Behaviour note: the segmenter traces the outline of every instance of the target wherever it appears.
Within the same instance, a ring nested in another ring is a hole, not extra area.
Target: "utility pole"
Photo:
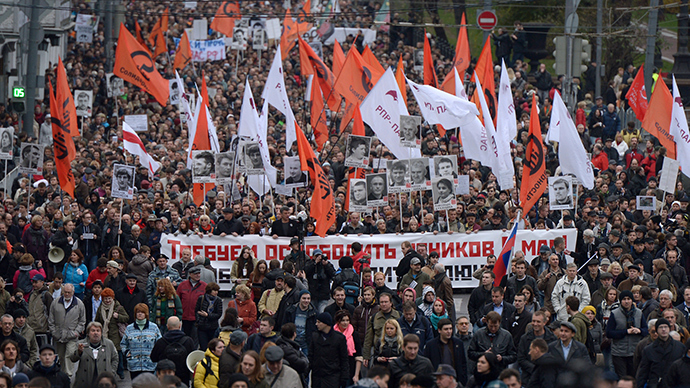
[[[579,4],[579,0],[566,0],[565,21],[566,56],[566,70],[562,85],[562,93],[564,101],[570,112],[574,111],[574,100],[571,92],[572,90],[573,64],[574,56],[573,50],[574,44],[574,35],[578,28],[579,20],[576,11],[577,7]]]
[[[603,23],[603,0],[597,0],[597,22],[596,53],[596,57],[595,61],[597,65],[595,69],[595,96],[601,96],[601,69],[603,69],[602,64],[602,45]]]
[[[29,135],[34,136],[33,126],[34,120],[34,109],[36,96],[38,60],[38,46],[42,38],[42,33],[40,23],[40,0],[31,0],[29,28],[29,38],[27,44],[27,48],[26,79],[26,98],[23,127],[23,131]],[[20,50],[19,55],[23,55]]]
[[[484,0],[484,3],[483,10],[492,10],[492,0]],[[490,34],[490,32],[488,31],[484,31],[483,34],[482,46],[485,43]]]
[[[645,81],[645,88],[648,101],[651,100],[653,81],[652,76],[654,67],[655,67],[654,63],[656,36],[658,17],[658,10],[659,0],[650,0],[650,8],[648,26],[647,44],[645,61],[644,66],[645,73],[644,77]]]
[[[113,0],[101,0],[101,2],[105,11],[102,15],[104,22],[104,34],[105,46],[106,64],[106,68],[107,72],[112,72],[113,68],[113,60],[114,56],[113,47],[113,15],[115,11],[114,9]]]

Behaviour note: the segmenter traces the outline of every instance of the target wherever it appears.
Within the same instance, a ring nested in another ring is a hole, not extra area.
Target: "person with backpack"
[[[323,312],[329,313],[333,319],[338,311],[345,310],[349,312],[350,316],[353,316],[355,307],[351,304],[346,302],[346,293],[344,287],[337,287],[333,290],[333,294],[332,294],[334,302],[326,307]]]
[[[163,359],[167,359],[173,362],[176,367],[175,375],[183,381],[186,382],[190,380],[190,373],[187,367],[186,362],[187,355],[195,350],[194,341],[181,330],[182,326],[181,320],[177,316],[173,316],[167,319],[167,332],[160,338],[156,341],[150,353],[151,362],[157,362]]]
[[[13,277],[13,285],[14,289],[21,289],[24,294],[24,298],[27,302],[30,295],[33,290],[33,286],[31,280],[36,274],[41,274],[45,279],[46,275],[42,263],[40,260],[36,262],[36,266],[34,268],[34,256],[28,253],[24,253],[18,261],[19,268],[15,273]]]
[[[130,372],[131,379],[133,379],[143,372],[155,373],[156,365],[152,359],[152,352],[155,348],[154,344],[161,338],[161,334],[157,325],[149,320],[149,307],[144,303],[139,303],[134,308],[135,321],[126,327],[124,334],[120,343],[122,355],[127,359],[127,368]]]
[[[336,288],[341,287],[345,292],[346,298],[345,302],[354,306],[357,302],[360,292],[360,278],[353,268],[354,262],[352,258],[348,256],[343,256],[338,262],[340,268],[333,279],[331,292],[335,291]]]
[[[217,388],[219,381],[219,360],[225,349],[225,344],[219,338],[214,338],[209,341],[208,346],[203,359],[197,363],[194,373],[194,388]]]

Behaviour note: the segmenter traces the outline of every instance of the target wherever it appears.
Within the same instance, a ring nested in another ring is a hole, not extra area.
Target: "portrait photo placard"
[[[455,209],[457,206],[457,200],[455,194],[455,186],[452,180],[446,177],[432,178],[432,196],[434,204],[434,211]]]
[[[216,175],[215,172],[215,158],[213,152],[208,150],[194,150],[192,153],[192,173],[193,183],[214,183]]]
[[[264,165],[260,150],[260,146],[258,142],[252,141],[246,141],[240,144],[243,146],[241,147],[239,157],[243,158],[244,173],[248,175],[264,175]]]
[[[637,196],[636,199],[636,209],[639,210],[648,210],[653,212],[656,211],[656,197],[654,196]]]
[[[287,156],[283,158],[284,162],[284,167],[285,185],[289,187],[304,187],[308,185],[308,176],[306,171],[301,171],[301,166],[300,161],[298,156],[289,157]]]
[[[19,171],[23,173],[34,174],[41,174],[43,165],[44,153],[44,145],[29,143],[22,143],[20,150],[20,164]]]
[[[416,158],[410,159],[409,165],[410,173],[410,188],[413,190],[431,190],[431,178],[429,168],[429,158],[424,157],[422,158]]]
[[[6,128],[0,128],[0,159],[11,160],[13,157],[14,129],[10,127]]]
[[[93,101],[93,90],[74,90],[74,98],[76,111],[76,115],[80,117],[92,117]]]
[[[215,164],[216,182],[219,184],[228,184],[232,182],[232,178],[233,170],[235,162],[235,152],[228,151],[224,152],[215,154]]]
[[[126,199],[133,199],[135,183],[135,166],[124,165],[120,164],[113,164],[113,172],[111,189],[112,197]]]
[[[367,183],[367,206],[372,207],[385,206],[388,202],[388,190],[386,173],[378,173],[374,174],[367,174],[365,178]]]
[[[557,210],[574,209],[574,204],[572,186],[572,177],[567,176],[548,177],[549,200],[550,210]]]
[[[349,206],[349,212],[364,212],[368,210],[367,203],[367,192],[366,179],[350,179]]]
[[[346,158],[344,163],[346,167],[369,168],[369,158],[371,141],[371,137],[353,135],[349,135],[347,139],[346,150]]]
[[[409,179],[409,160],[388,160],[386,173],[387,173],[389,193],[396,193],[410,191],[411,185]]]
[[[451,178],[456,186],[458,183],[458,176],[457,155],[444,155],[440,156],[433,156],[433,165],[432,178],[436,178],[443,177]]]
[[[419,116],[400,115],[400,129],[399,133],[400,137],[400,144],[405,147],[417,148],[421,148],[422,126],[422,118]]]

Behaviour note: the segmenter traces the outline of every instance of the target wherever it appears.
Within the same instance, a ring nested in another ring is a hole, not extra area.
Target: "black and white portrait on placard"
[[[434,173],[431,175],[436,178],[443,177],[452,178],[455,184],[457,184],[458,173],[457,162],[457,155],[444,155],[440,156],[433,156],[434,169]]]
[[[434,211],[453,209],[457,207],[457,200],[455,196],[455,188],[452,180],[444,177],[441,177],[432,179],[432,196],[434,204]]]
[[[248,32],[248,28],[235,27],[233,31],[233,35],[232,39],[231,48],[232,50],[236,50],[245,51],[247,48]]]
[[[14,133],[14,129],[10,127],[6,128],[0,128],[0,159],[12,159],[13,155],[13,147]]]
[[[384,173],[377,173],[375,174],[367,174],[365,179],[367,183],[367,206],[372,207],[385,206],[388,202],[388,192],[386,174]]]
[[[242,152],[240,155],[244,160],[244,172],[248,175],[260,175],[264,174],[264,167],[263,160],[261,155],[259,143],[254,141],[243,142]]]
[[[571,185],[573,179],[569,176],[548,177],[549,195],[549,204],[551,210],[556,210],[573,209],[574,207]]]
[[[396,193],[410,190],[409,171],[409,160],[389,160],[387,165],[388,187],[388,191],[391,193]]]
[[[369,155],[370,151],[371,137],[363,136],[349,135],[347,140],[345,166],[350,167],[365,168],[369,168]]]
[[[179,83],[176,79],[172,79],[170,80],[169,81],[169,94],[170,104],[173,105],[180,105],[180,87]]]
[[[350,186],[349,211],[354,212],[363,212],[367,211],[367,194],[366,179],[350,179]]]
[[[196,150],[192,152],[192,163],[193,183],[213,183],[215,179],[215,158],[212,151],[204,150]]]
[[[645,210],[652,211],[652,212],[656,211],[656,197],[654,196],[637,196],[636,199],[636,209],[639,210]]]
[[[415,116],[401,115],[400,118],[400,133],[399,131],[401,145],[405,147],[421,148],[421,125],[422,121],[420,116]]]
[[[263,50],[267,49],[266,18],[256,18],[256,17],[249,20],[249,33],[251,38],[252,44],[252,48],[255,50]]]
[[[42,174],[42,169],[44,156],[43,145],[39,145],[30,143],[22,143],[21,146],[20,172],[32,174]]]
[[[116,198],[131,199],[133,198],[135,183],[135,166],[131,166],[119,164],[113,164],[112,191],[112,197]]]
[[[118,97],[124,94],[124,81],[120,78],[111,73],[106,74],[107,92],[109,98]]]
[[[420,75],[423,70],[424,58],[424,50],[422,49],[415,49],[414,52],[414,69],[415,71],[420,73]]]
[[[215,154],[215,164],[216,180],[218,184],[224,184],[231,183],[234,164],[235,158],[235,152],[229,151]]]
[[[74,90],[74,98],[76,106],[76,115],[80,117],[91,117],[92,113],[93,98],[93,91],[89,90]]]
[[[410,160],[410,181],[412,190],[427,190],[431,189],[431,178],[429,168],[429,158],[415,158]]]
[[[299,156],[289,157],[287,156],[283,158],[284,162],[285,178],[285,185],[289,187],[302,187],[307,186],[308,176],[306,171],[301,171],[301,167],[300,163]]]

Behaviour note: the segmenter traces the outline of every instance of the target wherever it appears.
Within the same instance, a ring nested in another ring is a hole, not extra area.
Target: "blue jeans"
[[[88,258],[85,258],[85,260],[88,270],[91,271],[97,267],[97,261],[98,257],[99,256],[95,255]]]
[[[124,358],[123,354],[121,350],[117,350],[119,362],[118,361],[117,375],[122,379],[124,379]]]

